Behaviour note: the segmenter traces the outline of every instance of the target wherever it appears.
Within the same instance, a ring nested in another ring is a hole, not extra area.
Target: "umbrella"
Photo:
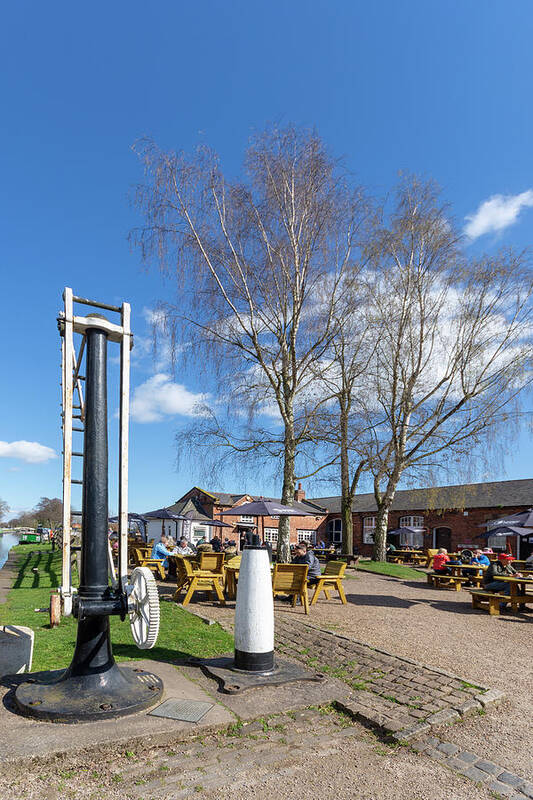
[[[145,536],[146,541],[146,520],[144,516],[133,512],[128,512],[128,522],[132,522],[142,523],[144,528]],[[109,518],[109,522],[114,523],[119,523],[119,516],[113,516]]]
[[[301,510],[297,510],[289,506],[283,505],[278,501],[274,500],[260,500],[247,503],[226,511],[222,512],[224,516],[230,515],[237,516],[243,515],[263,517],[268,516],[292,515],[293,516],[315,516],[317,512],[313,511],[306,512]]]
[[[499,525],[496,527],[490,529],[480,536],[487,538],[491,536],[508,536],[515,535],[526,536],[533,533],[533,528],[528,528],[510,525]]]
[[[228,515],[237,516],[244,515],[261,517],[270,516],[315,516],[317,511],[309,511],[297,510],[289,506],[283,505],[280,501],[261,499],[260,500],[247,503],[233,508],[227,511],[222,512],[224,516]]]
[[[405,526],[403,526],[386,532],[389,535],[396,535],[404,533],[423,533],[425,530],[425,528]]]
[[[209,527],[227,527],[232,528],[232,525],[221,521],[212,519],[205,517],[195,516],[195,512],[191,511],[185,513],[182,518],[192,521],[200,522],[205,525]]]
[[[177,521],[188,519],[185,516],[173,513],[166,508],[162,508],[151,512],[145,513],[144,517],[148,519],[162,519],[162,532],[164,535],[164,524],[163,520],[172,520],[176,522],[176,538],[177,536]]]
[[[528,510],[511,515],[507,517],[496,520],[490,520],[491,524],[498,526],[529,527],[533,527],[533,509],[528,509]],[[485,527],[486,522],[479,527]]]

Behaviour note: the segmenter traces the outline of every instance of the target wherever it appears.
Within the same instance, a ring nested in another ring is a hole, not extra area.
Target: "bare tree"
[[[213,372],[217,367],[222,394],[227,397],[228,378],[233,376],[233,398],[238,394],[244,414],[255,420],[269,407],[278,416],[281,433],[274,437],[282,446],[282,503],[292,505],[299,449],[312,440],[313,411],[325,401],[313,393],[313,367],[328,350],[334,331],[335,311],[342,294],[343,278],[350,267],[353,248],[364,207],[359,187],[353,187],[315,133],[290,127],[282,130],[270,129],[252,139],[245,161],[245,182],[227,181],[213,152],[203,149],[190,159],[182,154],[160,152],[152,142],[143,142],[136,148],[143,158],[148,183],[138,189],[137,203],[144,215],[145,225],[132,234],[146,261],[156,261],[164,272],[172,271],[178,282],[177,301],[162,305],[172,336],[180,329],[196,358],[208,356]],[[236,442],[227,430],[225,446],[250,452],[259,448],[266,454],[272,446],[272,435],[255,426],[258,436]],[[289,560],[289,519],[279,519],[278,558]]]
[[[62,522],[62,500],[58,498],[53,498],[41,497],[34,510],[34,513],[40,524],[46,525],[47,527],[51,527],[58,525]]]
[[[4,520],[10,509],[8,503],[1,498],[0,499],[0,524]]]
[[[367,378],[368,414],[373,418],[372,435],[362,446],[373,476],[377,512],[373,559],[384,560],[388,516],[399,480],[409,474],[417,479],[431,469],[436,473],[445,469],[445,464],[464,462],[489,444],[490,435],[510,425],[521,390],[531,382],[531,309],[532,277],[524,254],[501,253],[494,257],[468,258],[460,246],[460,242],[433,186],[413,179],[402,183],[389,224],[376,231],[367,283],[372,311],[379,323],[380,333]]]

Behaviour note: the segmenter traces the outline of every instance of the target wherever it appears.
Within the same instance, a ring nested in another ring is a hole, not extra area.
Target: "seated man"
[[[152,559],[163,559],[163,566],[167,571],[168,567],[168,560],[167,556],[174,554],[172,550],[168,547],[169,543],[168,538],[165,534],[162,534],[159,542],[154,543],[151,554]]]
[[[484,574],[484,588],[486,591],[503,594],[510,594],[510,584],[503,581],[494,580],[495,576],[521,577],[521,573],[519,573],[512,567],[511,562],[514,558],[513,556],[505,553],[500,553],[497,561],[491,562],[489,567]]]
[[[435,573],[440,574],[450,574],[450,570],[446,566],[450,559],[445,548],[439,548],[433,559],[433,569]]]
[[[175,555],[183,556],[194,555],[194,552],[190,546],[186,538],[182,537],[180,540],[178,545],[175,551]]]
[[[307,564],[308,566],[307,580],[310,585],[317,583],[318,579],[322,575],[320,564],[312,549],[308,549],[305,542],[301,542],[296,545],[293,558],[292,559],[292,563],[297,564]]]
[[[491,562],[487,555],[485,555],[481,549],[477,549],[474,554],[470,561],[470,564],[481,566],[485,566],[489,567]]]

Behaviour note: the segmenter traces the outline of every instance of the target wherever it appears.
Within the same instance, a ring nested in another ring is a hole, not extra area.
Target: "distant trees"
[[[2,523],[9,512],[10,509],[8,503],[1,498],[0,499],[0,523]]]
[[[58,498],[53,498],[41,497],[35,508],[18,516],[10,521],[10,527],[35,527],[39,525],[46,527],[52,528],[60,524],[62,520],[62,501]]]

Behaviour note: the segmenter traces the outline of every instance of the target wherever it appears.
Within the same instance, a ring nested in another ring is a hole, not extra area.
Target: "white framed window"
[[[399,527],[424,527],[424,518],[421,516],[402,516],[399,521]]]
[[[363,520],[363,531],[362,540],[364,544],[374,544],[374,536],[376,525],[376,517],[372,516],[373,517],[365,517]]]
[[[331,543],[342,543],[342,519],[337,518],[335,519],[330,519],[327,524],[327,532]]]
[[[314,530],[297,529],[297,542],[299,543],[305,541],[315,544],[316,538],[316,531]]]
[[[254,516],[246,515],[241,515],[240,520],[242,522],[252,523],[255,521],[255,517]]]
[[[268,542],[272,544],[276,544],[278,539],[278,528],[266,527],[264,529],[264,538],[265,542]]]

